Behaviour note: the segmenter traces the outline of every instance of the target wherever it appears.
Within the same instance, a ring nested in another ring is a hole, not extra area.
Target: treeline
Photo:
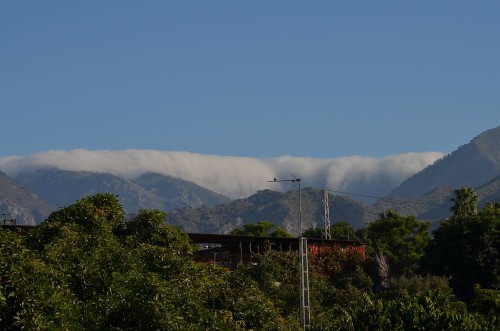
[[[78,200],[74,205],[57,210],[26,236],[0,227],[0,330],[299,330],[299,276],[298,255],[293,252],[282,253],[267,251],[254,255],[252,264],[241,265],[234,271],[218,265],[195,262],[191,257],[195,249],[181,230],[168,224],[165,213],[155,210],[141,210],[133,219],[125,221],[125,214],[116,197],[108,194],[99,194]],[[500,204],[490,204],[477,211],[475,193],[469,189],[463,188],[455,191],[453,214],[430,236],[428,223],[388,211],[356,233],[345,223],[333,225],[332,233],[366,241],[368,257],[364,260],[358,253],[335,250],[310,259],[311,330],[444,330],[448,329],[493,330],[500,328],[499,260],[500,242]],[[271,231],[269,223],[246,227],[244,231]],[[318,235],[317,230],[309,229],[307,235]],[[287,235],[279,228],[275,235]]]

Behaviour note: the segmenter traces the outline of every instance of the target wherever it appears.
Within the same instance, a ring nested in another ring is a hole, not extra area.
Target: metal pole
[[[298,182],[299,198],[299,228],[300,238],[302,238],[302,212],[301,195],[301,180],[302,179],[298,178],[295,180]]]
[[[298,238],[299,242],[299,253],[300,275],[300,312],[301,316],[300,319],[303,330],[310,327],[310,316],[309,293],[309,284],[307,250],[307,241],[303,238],[302,221],[302,213],[301,190],[301,179],[292,174],[295,179],[289,179],[279,180],[275,178],[267,182],[282,182],[286,181],[291,182],[298,182],[299,204],[299,228],[298,226],[299,234]]]

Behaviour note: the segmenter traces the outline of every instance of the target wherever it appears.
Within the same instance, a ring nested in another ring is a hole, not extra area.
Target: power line
[[[448,203],[449,204],[437,204],[429,202],[424,202],[407,200],[394,198],[390,198],[377,196],[363,194],[347,192],[343,191],[332,190],[328,189],[329,192],[355,196],[365,197],[370,198],[374,198],[380,200],[396,202],[401,203],[426,205],[430,206],[445,207],[443,206],[451,207],[452,205]]]
[[[347,218],[343,213],[340,208],[339,208],[335,202],[335,199],[332,199],[332,203],[333,201],[334,206],[338,211],[345,222],[348,222],[348,224],[350,224]],[[347,230],[347,240],[349,240],[350,239],[349,228]]]
[[[338,206],[335,202],[335,199],[332,199],[332,202],[334,206],[340,214],[343,219],[347,221],[347,217],[346,217]]]

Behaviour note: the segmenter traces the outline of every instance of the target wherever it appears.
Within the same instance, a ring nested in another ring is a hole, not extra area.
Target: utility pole
[[[297,178],[294,174],[291,175],[295,178],[291,179],[278,179],[274,178],[273,180],[269,180],[268,182],[296,182],[298,183],[299,203],[299,235],[301,238],[302,234],[302,214],[301,195],[301,178]]]
[[[267,182],[293,182],[298,183],[299,205],[299,250],[300,272],[300,302],[301,324],[303,327],[303,331],[310,327],[310,307],[309,284],[308,261],[308,254],[307,239],[303,237],[302,222],[301,186],[301,178],[298,178],[292,173],[293,179],[274,179]]]

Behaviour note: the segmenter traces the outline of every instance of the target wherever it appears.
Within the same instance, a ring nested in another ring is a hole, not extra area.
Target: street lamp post
[[[291,179],[278,179],[274,178],[273,180],[269,180],[268,182],[297,182],[298,184],[299,204],[299,238],[303,237],[302,236],[302,213],[301,194],[301,178],[297,178],[294,174],[291,175],[295,178]]]
[[[300,274],[300,302],[301,320],[301,324],[304,330],[310,327],[310,315],[309,292],[309,275],[308,271],[307,246],[307,239],[303,237],[302,224],[302,215],[301,192],[301,179],[292,174],[293,179],[284,179],[280,180],[275,178],[272,180],[267,181],[270,182],[294,182],[298,183],[299,205],[299,252]]]

